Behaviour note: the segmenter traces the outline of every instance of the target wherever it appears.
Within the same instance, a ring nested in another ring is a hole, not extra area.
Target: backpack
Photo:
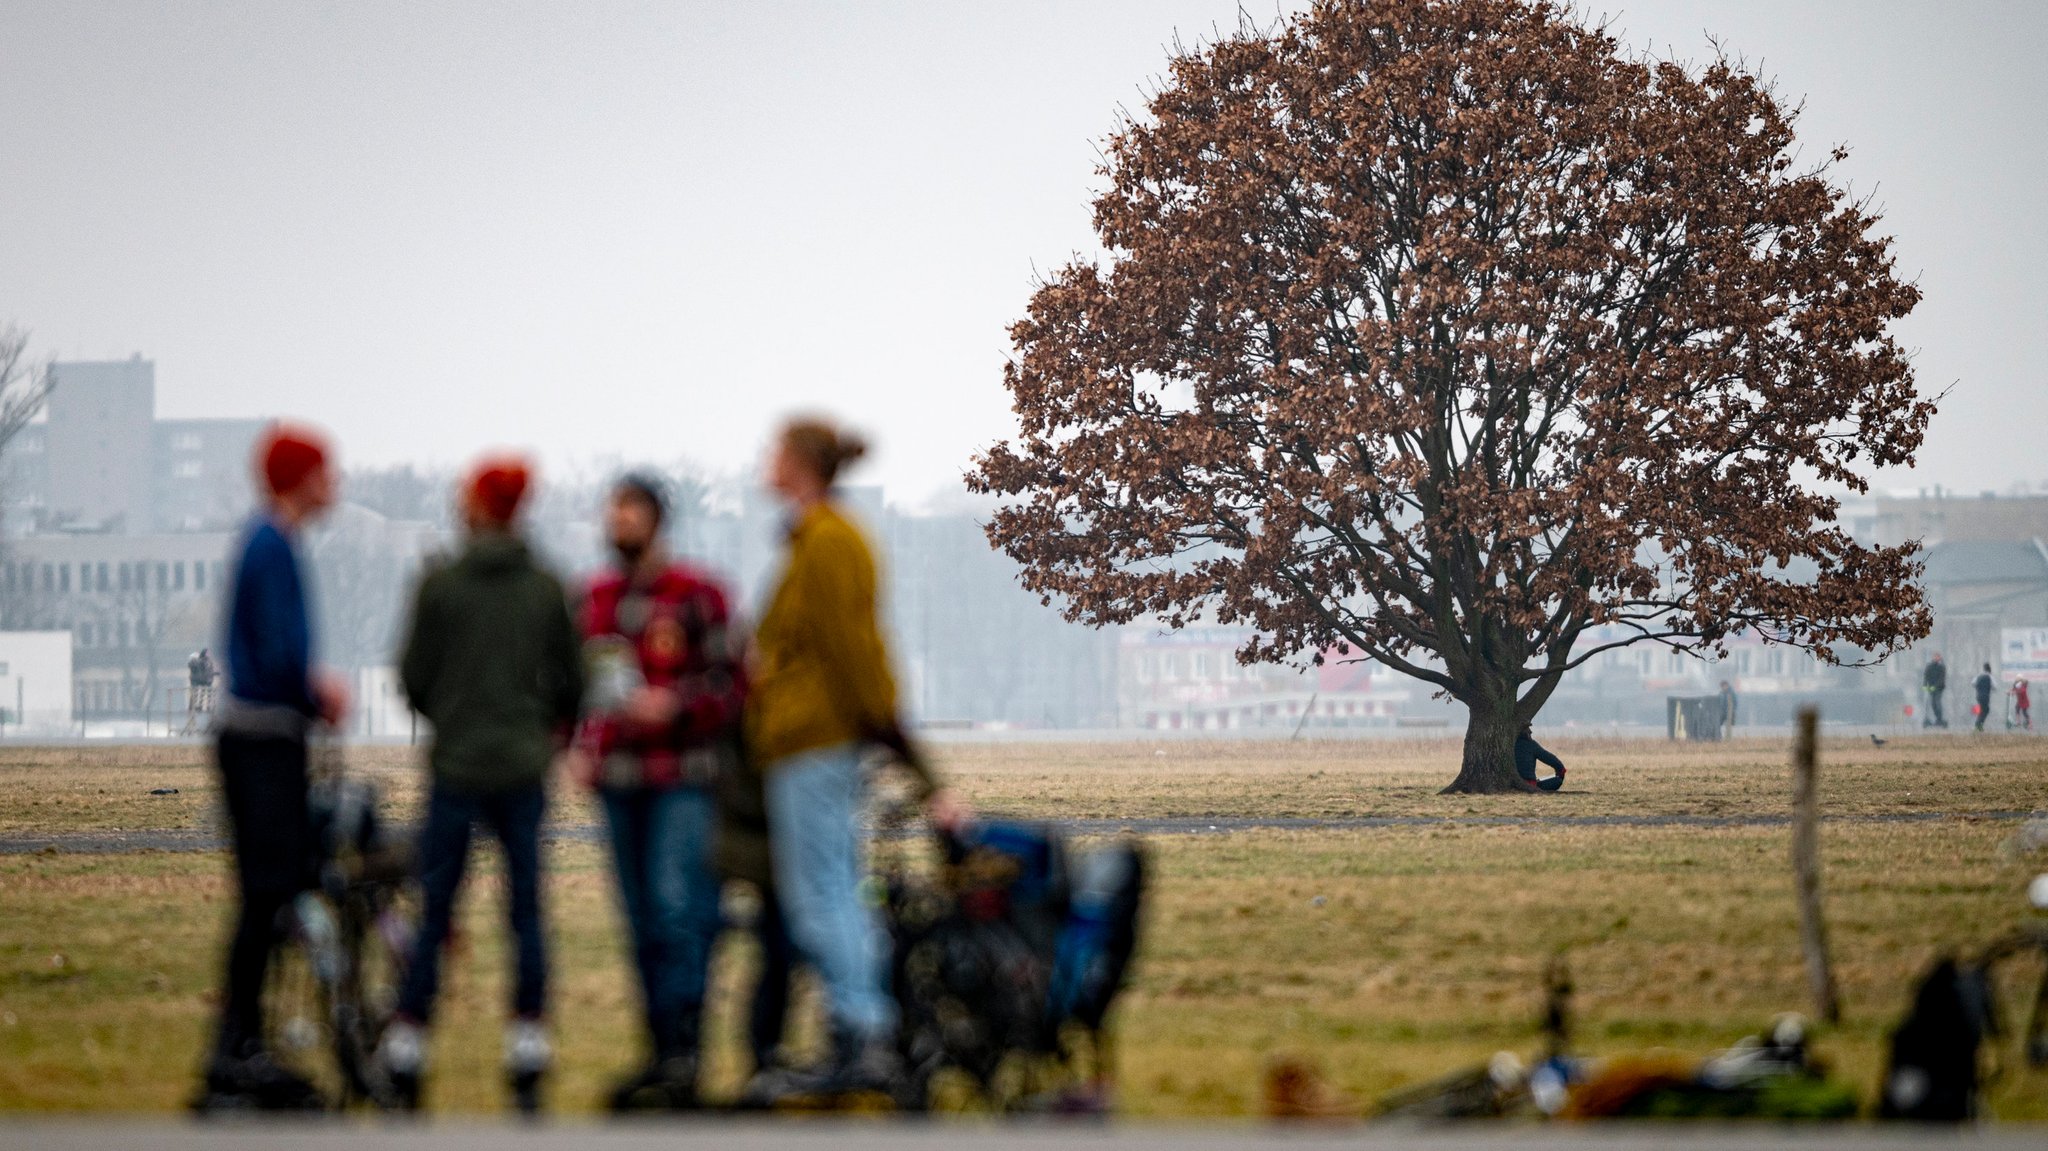
[[[1936,962],[1919,983],[1911,1009],[1891,1035],[1888,1063],[1881,1094],[1880,1117],[1935,1122],[1962,1122],[1976,1117],[1980,1084],[1979,1051],[1984,1042],[1999,1032],[1992,990],[1986,969],[1944,958]]]

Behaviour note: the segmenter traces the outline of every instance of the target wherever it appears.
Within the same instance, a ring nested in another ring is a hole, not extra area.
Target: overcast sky
[[[719,470],[749,467],[779,412],[825,405],[872,429],[880,451],[870,475],[912,503],[953,488],[968,456],[1008,427],[999,366],[1036,274],[1093,245],[1087,212],[1098,142],[1162,69],[1170,44],[1235,22],[1236,5],[1218,0],[876,3],[94,3],[83,0],[0,0],[0,318],[31,329],[37,349],[67,358],[154,358],[162,415],[301,415],[332,427],[352,461],[456,461],[487,445],[533,446],[551,461],[689,456]],[[1639,0],[1601,5],[1632,42],[1699,58],[1714,35],[1804,102],[1809,155],[1849,144],[1841,175],[1881,203],[1903,267],[1927,297],[1903,331],[1925,390],[1954,385],[1915,472],[1880,476],[1883,486],[1979,489],[2046,481],[2048,178],[2043,82],[2048,3]]]

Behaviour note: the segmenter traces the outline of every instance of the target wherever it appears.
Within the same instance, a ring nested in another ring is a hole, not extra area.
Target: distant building
[[[2003,654],[2005,630],[2048,627],[2048,549],[2039,537],[2016,540],[1946,540],[1933,544],[1926,553],[1922,585],[1935,618],[1934,631],[1917,652],[1923,658],[1939,650],[1950,667],[1952,680],[1970,680],[1981,665],[1989,662],[1998,671]],[[1918,665],[1907,669],[1917,678]]]
[[[74,720],[72,705],[72,650],[70,633],[61,631],[0,631],[0,736],[41,736],[70,734]]]
[[[54,373],[55,385],[47,403],[44,432],[48,446],[42,456],[48,474],[45,485],[49,522],[54,527],[75,526],[86,530],[147,533],[151,528],[154,433],[154,364],[139,357],[126,361],[58,364]]]
[[[266,422],[246,419],[182,419],[156,421],[153,429],[151,514],[155,532],[219,531],[237,524],[249,511],[252,490],[251,459]]]
[[[1322,666],[1304,669],[1272,664],[1240,665],[1235,654],[1252,636],[1248,630],[1225,627],[1200,627],[1155,631],[1133,626],[1120,632],[1118,656],[1118,714],[1121,727],[1157,730],[1216,731],[1267,728],[1314,730],[1395,726],[1412,699],[1410,682],[1366,661],[1353,662],[1332,652]]]
[[[0,627],[36,629],[69,637],[65,722],[144,718],[183,711],[187,683],[185,661],[194,650],[213,642],[231,531],[251,508],[250,457],[265,421],[254,419],[157,419],[154,363],[139,356],[119,361],[58,363],[45,414],[10,443],[0,486],[6,540],[0,547]]]
[[[61,632],[72,637],[72,708],[81,720],[152,715],[185,707],[186,657],[212,641],[230,537],[224,533],[190,533],[145,536],[58,534],[32,536],[10,542],[0,561],[0,625]]]
[[[1931,493],[1914,496],[1881,495],[1876,498],[1874,516],[1868,528],[1867,542],[1894,547],[1912,539],[1926,543],[2011,542],[2048,537],[2048,495],[2001,496],[1991,491],[1970,497],[1937,489]]]
[[[8,536],[57,532],[140,536],[171,532],[226,530],[249,507],[249,458],[265,421],[254,419],[156,419],[154,363],[138,356],[124,361],[58,363],[44,419],[25,428],[8,450],[7,474],[0,481]]]

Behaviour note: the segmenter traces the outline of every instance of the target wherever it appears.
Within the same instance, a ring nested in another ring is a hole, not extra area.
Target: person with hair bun
[[[818,1069],[769,1068],[756,1074],[745,1092],[746,1102],[763,1106],[793,1096],[894,1090],[902,1074],[896,1047],[897,1009],[890,993],[886,935],[862,896],[865,844],[860,814],[864,792],[863,760],[869,746],[887,749],[912,773],[934,821],[949,827],[964,819],[965,809],[937,780],[900,725],[894,680],[877,619],[877,571],[870,545],[833,499],[834,485],[845,468],[865,455],[866,442],[822,419],[801,417],[784,425],[768,460],[767,483],[788,509],[787,563],[757,630],[745,728],[751,764],[763,774],[773,876],[791,938],[822,979],[831,1022],[831,1055]]]

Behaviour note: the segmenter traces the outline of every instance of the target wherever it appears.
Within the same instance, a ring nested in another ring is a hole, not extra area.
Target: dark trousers
[[[1982,731],[1989,716],[1991,704],[1991,695],[1987,693],[1978,693],[1976,709],[1977,713],[1975,725],[1976,730]]]
[[[284,912],[296,895],[310,886],[315,853],[309,828],[307,801],[307,751],[302,740],[222,735],[217,742],[216,763],[230,827],[239,910],[226,958],[223,1002],[217,1050],[229,1058],[251,1053],[263,1040],[261,998],[271,952],[280,937]]]
[[[545,808],[545,787],[537,783],[529,787],[496,794],[469,794],[434,785],[420,842],[420,873],[424,902],[422,920],[400,993],[398,1012],[420,1022],[429,1022],[438,987],[442,950],[450,932],[455,903],[464,878],[474,825],[484,824],[502,845],[509,891],[509,923],[516,940],[517,970],[512,1011],[522,1018],[539,1018],[544,1008],[547,977],[540,894],[540,827]]]
[[[1944,688],[1935,687],[1928,690],[1931,714],[1927,721],[1923,722],[1923,726],[1947,727],[1943,706]]]
[[[783,919],[783,910],[771,887],[762,891],[762,902],[755,931],[761,954],[760,970],[749,1013],[749,1041],[757,1069],[768,1065],[783,1036],[786,1022],[791,985],[796,963],[795,951]]]
[[[715,798],[704,788],[679,787],[666,789],[607,789],[600,792],[611,836],[615,872],[631,938],[650,1043],[657,1059],[696,1052],[710,953],[718,929],[720,884],[710,856],[717,818]]]

